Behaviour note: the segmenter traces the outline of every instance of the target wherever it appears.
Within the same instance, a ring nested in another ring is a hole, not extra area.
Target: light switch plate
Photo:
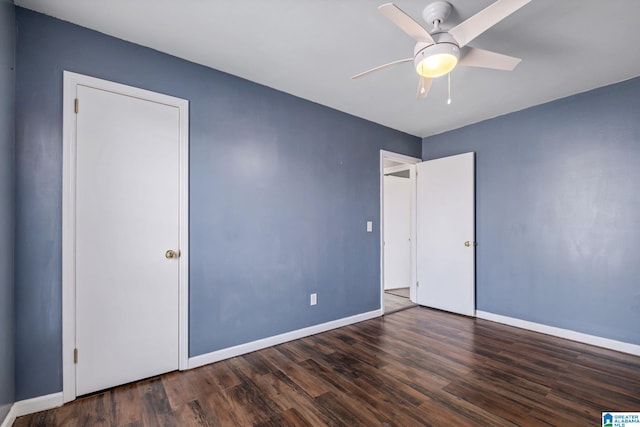
[[[372,221],[367,221],[366,226],[367,232],[372,232],[373,227],[372,226]]]
[[[317,295],[316,293],[312,293],[310,296],[310,305],[312,305],[312,306],[317,304]]]

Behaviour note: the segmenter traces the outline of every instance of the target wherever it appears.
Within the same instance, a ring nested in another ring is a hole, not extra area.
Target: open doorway
[[[381,304],[384,315],[415,306],[415,269],[414,262],[415,246],[413,236],[415,229],[415,220],[412,213],[415,200],[415,164],[422,160],[381,150],[380,177],[381,181]]]
[[[383,315],[419,304],[469,316],[475,316],[475,157],[473,152],[465,153],[426,161],[381,150],[380,162],[381,214],[381,304]],[[403,186],[408,178],[409,184],[409,226],[405,225],[407,215],[406,200],[406,190],[400,190],[399,194],[394,194],[394,186]],[[406,277],[410,277],[407,302]],[[407,258],[410,272],[407,276]]]

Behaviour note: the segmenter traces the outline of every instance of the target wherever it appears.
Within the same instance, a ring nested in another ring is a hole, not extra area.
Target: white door
[[[179,251],[179,144],[180,120],[178,108],[160,103],[85,86],[77,85],[79,108],[76,120],[77,161],[76,178],[76,248],[75,252],[76,298],[76,346],[78,353],[76,368],[76,394],[80,395],[177,369],[179,361],[178,316],[179,312],[178,259],[165,257],[167,250]]]
[[[475,210],[474,153],[465,153],[459,155],[428,161],[417,164],[417,231],[417,303],[422,305],[470,316],[475,316]]]
[[[393,289],[409,287],[411,282],[411,194],[412,183],[408,177],[386,175],[384,179],[384,257],[384,289]]]

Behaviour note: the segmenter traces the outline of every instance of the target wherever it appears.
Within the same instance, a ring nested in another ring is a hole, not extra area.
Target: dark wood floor
[[[79,399],[60,408],[19,418],[14,426],[323,426],[404,426],[421,425],[444,426],[600,426],[601,411],[640,411],[640,358],[480,320],[463,317],[423,308],[411,309],[270,348],[185,372],[176,372]]]

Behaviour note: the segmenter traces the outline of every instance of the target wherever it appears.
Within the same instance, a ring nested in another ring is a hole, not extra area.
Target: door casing
[[[179,109],[180,124],[179,135],[179,194],[179,242],[181,254],[179,260],[178,316],[179,340],[179,370],[188,369],[188,260],[189,256],[188,233],[188,195],[189,159],[188,120],[189,108],[187,100],[70,72],[64,70],[63,81],[63,190],[62,220],[62,272],[63,382],[63,403],[76,399],[76,377],[74,359],[76,317],[75,284],[75,201],[76,155],[75,109],[76,87],[82,85],[173,106]]]

